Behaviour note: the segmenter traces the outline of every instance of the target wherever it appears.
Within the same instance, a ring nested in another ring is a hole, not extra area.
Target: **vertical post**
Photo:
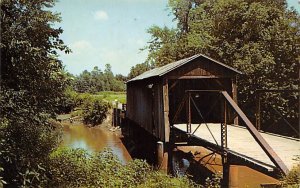
[[[160,141],[158,141],[157,144],[157,165],[158,169],[166,173],[167,173],[168,169],[168,152],[166,152],[167,148],[166,150],[166,144],[164,142]]]
[[[121,109],[117,108],[117,126],[120,126],[121,124]]]
[[[186,132],[188,133],[189,119],[189,99],[190,101],[189,94],[187,93],[185,93],[185,95],[187,98],[187,100],[185,104],[186,112],[187,123],[186,124]]]
[[[221,123],[222,128],[221,126],[221,143],[222,149],[225,149],[226,151],[227,147],[227,103],[225,99],[224,102],[224,121],[225,122]]]
[[[111,126],[113,126],[113,121],[114,113],[112,108],[112,115],[111,119],[112,117],[111,122]]]
[[[239,179],[238,175],[239,171],[239,166],[231,165],[230,168],[229,183],[229,187],[232,188],[238,188],[239,186]]]
[[[221,124],[221,146],[223,151],[222,156],[223,175],[223,178],[222,187],[228,187],[229,181],[229,171],[230,165],[228,161],[227,150],[227,103],[225,99],[224,101],[224,118],[222,123]]]
[[[165,125],[164,130],[165,130],[164,133],[165,133],[164,136],[164,140],[165,142],[169,142],[170,132],[169,114],[169,102],[168,85],[168,79],[164,79],[163,82],[163,101],[164,117],[164,127]]]
[[[187,133],[189,133],[190,135],[191,131],[191,94],[189,91],[188,96],[188,120],[187,129]]]
[[[235,103],[238,104],[237,93],[237,77],[235,76],[232,80],[232,95],[234,96],[232,96]],[[234,120],[234,125],[238,125],[238,116],[236,116],[236,118]]]
[[[260,92],[258,91],[256,91],[256,96],[255,94],[256,102],[256,126],[257,130],[260,130],[261,128],[261,116],[260,118],[261,114],[261,105],[260,96]]]

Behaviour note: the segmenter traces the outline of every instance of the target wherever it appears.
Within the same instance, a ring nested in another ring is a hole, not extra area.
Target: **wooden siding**
[[[162,83],[157,81],[152,81],[148,80],[147,82],[140,81],[132,83],[127,84],[127,117],[139,125],[151,134],[160,140],[165,140],[164,122],[163,111],[163,106]],[[153,84],[152,89],[147,86],[151,84]]]
[[[165,135],[164,135],[166,143],[167,142],[169,142],[170,130],[169,113],[169,96],[168,81],[169,80],[165,79],[163,81],[163,103],[164,119],[164,126],[161,128],[164,128],[164,131]]]

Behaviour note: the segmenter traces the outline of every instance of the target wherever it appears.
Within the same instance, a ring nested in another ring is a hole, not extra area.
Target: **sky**
[[[143,63],[147,56],[147,51],[141,51],[140,49],[146,46],[150,39],[150,35],[146,33],[148,28],[154,25],[171,27],[176,25],[172,20],[172,16],[168,16],[170,11],[167,10],[167,0],[59,0],[54,9],[55,12],[60,12],[62,19],[61,23],[56,24],[57,27],[61,27],[64,31],[61,37],[65,43],[70,47],[73,53],[65,55],[61,53],[60,58],[63,62],[67,70],[73,74],[78,74],[85,70],[91,71],[95,65],[104,71],[105,64],[109,63],[112,67],[112,71],[116,74],[128,75],[131,67],[139,63]]]
[[[143,63],[147,57],[147,51],[141,51],[140,49],[146,46],[151,36],[147,33],[147,29],[154,25],[160,26],[175,27],[176,25],[168,7],[168,0],[59,0],[53,8],[54,12],[61,13],[62,22],[55,24],[55,27],[61,27],[64,31],[61,37],[67,46],[71,47],[72,53],[68,54],[60,53],[60,57],[67,71],[73,74],[78,75],[85,70],[91,71],[97,65],[102,71],[107,63],[111,64],[113,73],[127,75],[131,67],[139,63]],[[288,0],[288,5],[293,7],[300,13],[300,0]]]

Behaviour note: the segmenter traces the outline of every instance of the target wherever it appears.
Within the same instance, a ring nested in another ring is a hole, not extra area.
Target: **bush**
[[[78,102],[77,97],[78,99],[78,94],[73,90],[71,88],[67,88],[64,92],[62,97],[60,98],[59,99],[58,105],[56,107],[56,113],[60,113],[58,114],[65,113],[70,113],[76,106]]]
[[[295,188],[296,188],[300,187],[300,163],[297,164],[297,165],[292,168],[289,172],[287,176],[282,179],[282,183],[284,187]],[[299,160],[299,159],[300,158],[296,159]]]
[[[134,160],[124,165],[121,162],[116,156],[112,154],[111,150],[105,150],[102,152],[90,154],[81,149],[73,149],[61,148],[52,153],[50,161],[51,161],[51,171],[50,169],[52,183],[47,187],[141,187],[189,187],[193,187],[193,184],[186,178],[173,178],[167,175],[157,171],[154,171],[145,161],[139,160]]]
[[[0,181],[5,181],[8,187],[38,187],[46,181],[47,181],[47,166],[49,159],[49,154],[57,147],[60,136],[60,132],[56,130],[55,126],[49,123],[50,114],[43,113],[43,110],[39,113],[36,106],[30,104],[28,99],[31,95],[26,92],[5,91],[7,92],[0,93],[0,165],[1,169],[0,176]]]
[[[105,102],[101,99],[94,97],[84,101],[82,108],[83,112],[82,111],[83,119],[84,123],[94,125],[101,124],[106,117],[110,106],[109,103]]]

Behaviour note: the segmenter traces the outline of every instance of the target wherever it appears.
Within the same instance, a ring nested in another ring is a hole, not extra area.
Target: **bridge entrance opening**
[[[188,122],[188,115],[189,111],[187,105],[186,103],[180,112],[177,112],[185,97],[187,95],[187,91],[200,90],[215,91],[213,90],[223,91],[227,91],[232,97],[232,82],[230,78],[225,78],[220,79],[216,78],[206,78],[204,79],[193,79],[171,80],[169,82],[169,119],[171,124],[180,124]],[[192,97],[197,106],[193,105],[190,105],[191,123],[221,123],[223,115],[223,99],[219,93],[213,92],[192,92],[190,97]],[[203,117],[199,116],[198,110],[202,113]]]

